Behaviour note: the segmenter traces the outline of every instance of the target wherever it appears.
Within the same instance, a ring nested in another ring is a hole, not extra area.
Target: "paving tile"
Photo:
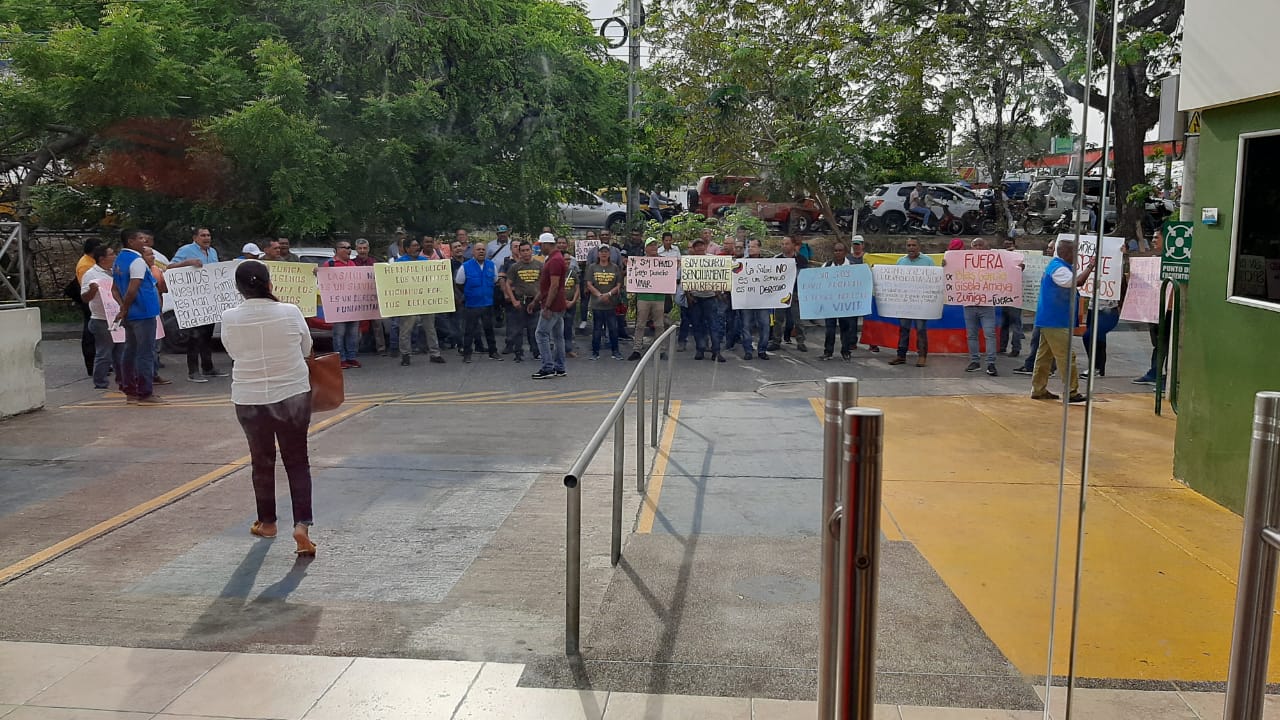
[[[650,695],[627,693],[612,693],[608,699],[604,720],[752,720],[751,700],[745,698],[728,698],[678,695]]]
[[[375,659],[361,658],[354,661],[304,717],[309,720],[448,720],[481,670],[482,663],[392,659]]]
[[[220,716],[240,718],[276,718],[291,720],[301,718],[352,663],[352,659],[314,656],[237,654],[229,657],[202,677],[190,688],[164,709],[167,714]]]
[[[525,668],[525,664],[486,662],[471,687],[471,693],[481,689],[500,689],[517,687]]]
[[[0,705],[0,719],[6,715],[13,710],[17,706],[7,705]]]
[[[1189,705],[1201,720],[1221,720],[1225,709],[1225,693],[1180,691],[1180,694],[1185,702]],[[1264,717],[1268,720],[1280,720],[1280,695],[1266,695],[1264,702]]]
[[[753,720],[814,720],[817,716],[817,703],[813,701],[794,701],[757,698],[752,700]],[[875,708],[875,720],[900,720],[897,706],[886,704],[877,704]]]
[[[55,707],[72,707],[156,713],[189,688],[195,681],[226,657],[225,653],[124,648],[107,648],[56,683],[30,700],[28,704]]]
[[[151,713],[123,712],[86,709],[21,706],[4,716],[5,720],[149,720],[153,717]]]
[[[1158,718],[1162,720],[1198,720],[1197,715],[1179,693],[1174,691],[1158,691],[1091,689],[1077,688],[1074,693],[1073,716],[1081,720],[1133,720],[1137,718]],[[1065,718],[1066,688],[1054,687],[1051,694],[1051,713],[1054,718]]]
[[[602,720],[609,693],[597,691],[559,690],[524,688],[481,688],[469,693],[453,718],[455,720]]]
[[[979,709],[934,707],[900,706],[898,709],[902,720],[1040,720],[1044,717],[1042,712],[1034,711],[1016,711],[992,709]]]
[[[61,679],[103,651],[102,647],[21,642],[0,642],[0,703],[15,705],[24,703],[48,687]]]

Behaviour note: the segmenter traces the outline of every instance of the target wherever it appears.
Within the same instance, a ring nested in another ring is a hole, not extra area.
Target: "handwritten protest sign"
[[[1124,320],[1149,323],[1156,323],[1159,319],[1159,290],[1161,282],[1161,257],[1135,257],[1130,259],[1130,274],[1120,318]]]
[[[937,266],[877,265],[873,268],[875,298],[879,315],[892,318],[929,320],[941,318],[945,301],[945,269]]]
[[[240,260],[206,264],[201,267],[187,267],[165,270],[164,275],[178,326],[183,329],[221,322],[222,311],[239,305],[243,298],[235,286],[234,274]]]
[[[1237,256],[1235,268],[1235,285],[1234,294],[1253,297],[1265,297],[1267,292],[1266,258],[1262,256],[1241,254]]]
[[[729,256],[688,255],[681,258],[681,285],[686,292],[729,292],[732,288],[732,271],[736,261]]]
[[[945,252],[945,280],[946,304],[966,306],[1020,306],[1022,289],[1022,258],[1020,254],[1002,250],[956,250]]]
[[[92,303],[100,299],[103,307],[103,314],[107,321],[113,343],[123,343],[126,339],[123,325],[115,324],[115,320],[120,311],[120,307],[112,292],[113,282],[110,278],[95,281],[98,287],[98,295]],[[157,319],[156,326],[156,340],[165,338],[163,323]]]
[[[366,266],[350,267],[318,267],[316,279],[326,322],[333,323],[376,319],[380,317],[374,267]]]
[[[1033,312],[1037,310],[1038,302],[1043,275],[1052,257],[1043,255],[1040,251],[1019,251],[1023,256],[1024,268],[1022,272],[1022,309]]]
[[[742,258],[736,260],[733,271],[732,304],[734,309],[771,309],[789,307],[794,289],[797,270],[794,258],[779,258],[770,259],[758,258]]]
[[[675,292],[679,271],[679,262],[677,257],[645,256],[628,257],[626,280],[627,292],[660,293],[667,294]]]
[[[1123,253],[1124,239],[1119,237],[1103,237],[1102,254],[1098,254],[1096,237],[1081,236],[1079,241],[1078,264],[1083,268],[1097,255],[1097,264],[1094,271],[1079,289],[1079,295],[1083,297],[1093,297],[1095,284],[1098,288],[1098,298],[1102,300],[1120,301],[1123,276]],[[1073,241],[1073,234],[1059,234],[1058,241]]]
[[[799,272],[797,286],[801,319],[819,319],[843,317],[864,316],[871,313],[873,283],[871,267],[864,264],[807,268]]]
[[[280,301],[296,305],[301,311],[304,317],[314,317],[317,313],[317,298],[318,292],[316,276],[317,267],[309,263],[298,263],[274,261],[265,262],[269,269],[273,293]]]
[[[453,312],[455,308],[450,260],[432,260],[374,264],[375,279],[381,316],[385,318]]]
[[[597,261],[597,255],[601,242],[597,239],[577,239],[574,244],[574,256],[576,261],[590,263]]]

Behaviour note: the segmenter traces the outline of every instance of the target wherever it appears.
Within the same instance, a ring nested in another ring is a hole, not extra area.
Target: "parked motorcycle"
[[[890,233],[934,233],[939,232],[949,235],[959,235],[965,232],[966,224],[962,218],[953,214],[950,210],[949,206],[943,203],[935,203],[931,208],[942,207],[942,216],[932,228],[925,228],[923,219],[919,214],[909,213],[904,223],[899,227],[890,226],[888,229]]]

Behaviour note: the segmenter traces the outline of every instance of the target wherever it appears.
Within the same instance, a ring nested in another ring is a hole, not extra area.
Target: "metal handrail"
[[[624,438],[625,407],[632,393],[636,391],[637,423],[637,491],[642,493],[646,490],[644,455],[645,433],[645,392],[644,371],[652,366],[654,377],[651,444],[656,449],[658,441],[658,398],[662,393],[660,364],[652,359],[664,351],[668,365],[665,389],[664,415],[669,417],[677,322],[659,335],[641,359],[614,403],[564,478],[567,491],[566,520],[566,655],[576,655],[579,651],[581,584],[581,493],[580,481],[612,427],[615,436],[611,550],[611,564],[616,566],[620,560],[623,493],[622,486],[625,457]],[[644,332],[644,328],[637,328],[637,332]]]

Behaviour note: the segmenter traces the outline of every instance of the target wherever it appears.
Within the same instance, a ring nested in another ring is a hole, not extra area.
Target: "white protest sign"
[[[775,258],[742,258],[736,260],[733,271],[732,306],[734,310],[786,308],[790,306],[796,279],[797,270],[794,258],[779,257]]]
[[[596,261],[598,250],[601,244],[600,240],[596,239],[577,239],[574,244],[574,256],[576,261],[591,263]]]
[[[206,264],[201,267],[170,268],[165,270],[164,275],[169,295],[173,302],[173,309],[179,327],[185,329],[220,322],[223,311],[239,305],[243,299],[235,285],[235,270],[240,261],[232,261]]]
[[[326,322],[333,323],[376,319],[380,318],[378,291],[375,279],[375,269],[371,266],[348,266],[344,267],[321,267],[317,269],[316,279]]]
[[[862,264],[807,268],[799,272],[797,286],[801,319],[819,319],[862,316],[870,314],[872,307],[872,296],[873,280],[870,266]]]
[[[1159,321],[1159,288],[1161,284],[1161,257],[1135,257],[1130,259],[1130,274],[1124,301],[1119,319],[1138,322],[1155,323]]]
[[[126,335],[123,325],[115,323],[115,318],[119,315],[120,307],[112,292],[113,280],[109,279],[96,280],[98,288],[98,296],[94,300],[101,300],[104,316],[108,324],[113,343],[125,343]],[[164,338],[164,329],[163,322],[157,317],[156,328],[156,340]]]
[[[634,256],[628,258],[626,277],[626,290],[630,292],[671,294],[675,293],[679,272],[679,258],[655,256]]]
[[[1102,253],[1097,253],[1097,236],[1081,236],[1079,241],[1078,264],[1082,268],[1097,256],[1096,266],[1086,282],[1079,289],[1079,296],[1092,298],[1095,284],[1099,289],[1098,297],[1102,300],[1120,301],[1123,276],[1123,255],[1124,239],[1119,237],[1102,237]],[[1072,242],[1074,235],[1065,233],[1058,236],[1058,242]]]
[[[1022,256],[1018,253],[1002,250],[982,250],[975,249],[949,251],[945,252],[946,303],[964,306],[1020,306],[1022,287]]]
[[[945,277],[944,268],[936,266],[892,265],[875,265],[873,269],[875,298],[879,315],[890,318],[931,320],[942,317],[945,298]]]
[[[1033,312],[1037,310],[1038,301],[1044,272],[1052,258],[1038,251],[1025,251],[1019,251],[1023,256],[1024,267],[1022,273],[1022,309]]]
[[[725,256],[700,255],[686,255],[681,258],[681,284],[686,292],[727,292],[732,290],[732,271],[736,263],[733,257]]]

